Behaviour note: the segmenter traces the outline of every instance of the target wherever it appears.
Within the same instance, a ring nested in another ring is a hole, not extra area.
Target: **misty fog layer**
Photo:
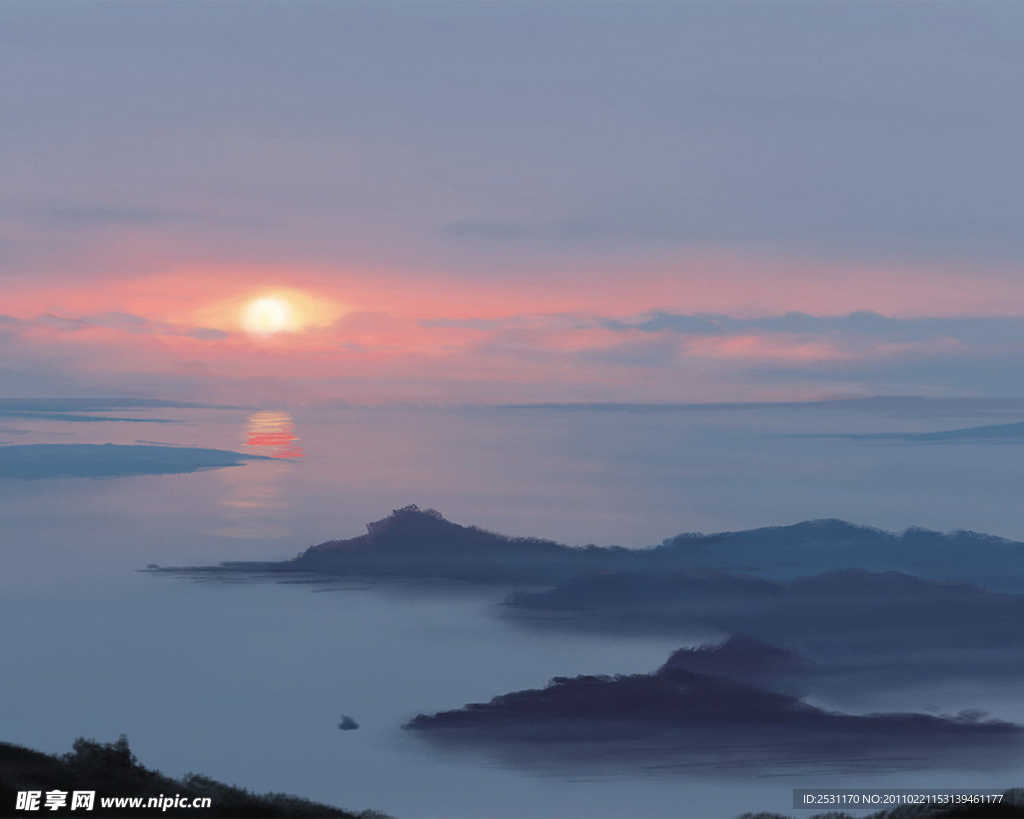
[[[542,690],[553,677],[654,674],[678,649],[725,642],[742,623],[732,596],[722,593],[721,624],[698,606],[698,618],[670,622],[670,629],[605,628],[597,611],[594,629],[553,622],[573,615],[521,608],[535,622],[509,619],[508,586],[439,579],[397,583],[295,573],[284,583],[250,582],[244,572],[212,584],[137,569],[147,566],[214,566],[221,562],[284,562],[318,544],[350,540],[407,503],[441,510],[447,520],[516,538],[539,538],[555,544],[648,547],[685,532],[735,532],[829,518],[897,534],[915,526],[938,532],[965,530],[1024,541],[1017,500],[1024,475],[1012,447],[796,438],[791,435],[928,432],[1021,421],[1024,409],[1001,402],[928,402],[710,409],[354,409],[276,411],[157,406],[35,406],[35,410],[174,421],[168,424],[5,417],[0,445],[69,444],[188,447],[254,455],[275,454],[255,433],[278,417],[290,418],[305,458],[249,460],[238,466],[188,473],[95,479],[70,477],[2,481],[5,611],[0,636],[6,667],[0,690],[8,703],[3,739],[62,754],[78,735],[109,742],[125,732],[141,759],[173,777],[193,770],[256,790],[291,792],[333,804],[372,807],[400,816],[509,817],[733,816],[746,810],[788,810],[794,782],[832,787],[864,785],[862,774],[796,765],[776,779],[734,774],[727,787],[694,777],[536,776],[513,759],[449,752],[400,728],[419,714],[438,714],[516,691]],[[852,718],[874,713],[918,713],[945,719],[1024,721],[1014,669],[994,663],[956,674],[887,679],[877,663],[860,674],[870,685],[832,686],[860,662],[826,654],[839,643],[812,644],[781,634],[791,612],[784,607],[763,618],[764,636],[784,653],[771,681],[761,672],[737,679]],[[911,764],[870,778],[870,787],[1007,787],[1008,773],[972,768],[968,755],[956,752],[926,768]],[[1013,589],[974,593],[955,586],[942,592],[952,611],[965,611],[971,592],[988,602],[964,621],[960,639],[1012,598]],[[769,565],[742,582],[790,593],[795,577],[826,574],[835,564],[808,571]],[[859,635],[846,605],[836,605],[836,632],[858,651],[886,652],[876,633]],[[875,533],[870,548],[903,555],[914,539]],[[697,674],[739,675],[735,660],[683,668]],[[941,541],[1000,552],[1004,542],[956,535]],[[514,584],[523,593],[553,593],[572,579]],[[794,546],[806,557],[828,547],[812,539]],[[339,714],[351,717],[360,729],[339,731]],[[756,544],[734,542],[743,561]],[[682,574],[743,574],[706,568]]]

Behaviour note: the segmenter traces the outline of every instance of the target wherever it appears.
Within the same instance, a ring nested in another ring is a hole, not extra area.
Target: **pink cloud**
[[[733,315],[764,315],[796,310],[826,316],[867,309],[893,316],[934,315],[1004,315],[1024,312],[1019,269],[1003,266],[872,264],[711,251],[612,259],[581,255],[575,260],[529,265],[515,272],[345,265],[295,266],[275,264],[188,263],[162,256],[151,243],[124,237],[116,248],[86,249],[73,261],[63,260],[67,273],[55,269],[34,284],[24,281],[6,286],[3,311],[16,315],[100,313],[118,311],[169,322],[186,322],[213,303],[276,287],[301,288],[357,312],[383,312],[409,318],[490,318],[514,315],[593,312],[620,316],[656,308],[685,312],[721,312]],[[93,272],[80,276],[73,275],[77,266]]]
[[[714,358],[758,361],[796,365],[803,363],[845,362],[913,355],[930,355],[963,351],[965,344],[955,339],[941,338],[918,341],[897,342],[859,337],[811,337],[792,334],[749,334],[745,335],[699,337],[686,343],[686,352],[690,355]]]
[[[650,332],[631,327],[624,318],[614,330],[600,316],[635,316],[654,309],[691,314],[716,311],[736,317],[778,314],[798,309],[821,317],[869,308],[892,316],[1024,314],[1024,300],[1012,271],[987,269],[967,279],[967,271],[836,264],[710,253],[666,260],[603,264],[558,271],[527,270],[513,278],[429,270],[256,267],[240,265],[173,265],[139,274],[127,258],[108,274],[74,282],[51,280],[32,286],[23,283],[7,292],[2,311],[15,319],[0,326],[6,337],[0,357],[94,380],[103,375],[159,385],[184,376],[203,383],[208,393],[259,395],[262,383],[289,384],[295,401],[342,397],[348,400],[499,400],[558,395],[606,400],[622,394],[654,400],[691,400],[696,393],[713,399],[743,393],[757,398],[778,387],[757,384],[758,368],[819,368],[859,362],[970,355],[975,345],[953,336],[901,339],[846,332],[782,333],[754,330],[696,333]],[[330,308],[331,320],[300,332],[260,339],[239,330],[236,313],[245,300],[269,289],[300,290]],[[813,388],[793,385],[802,395]]]

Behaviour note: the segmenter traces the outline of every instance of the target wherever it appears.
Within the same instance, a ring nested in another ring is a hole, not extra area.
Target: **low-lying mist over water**
[[[0,642],[9,669],[0,686],[7,708],[2,739],[57,753],[79,735],[110,742],[124,732],[141,758],[173,777],[193,768],[218,780],[406,817],[727,817],[749,810],[789,810],[792,787],[1010,787],[1020,768],[968,764],[993,749],[1005,762],[1024,713],[1019,701],[1021,591],[1014,574],[1024,527],[1016,511],[1024,477],[1016,446],[995,447],[986,436],[922,437],[946,431],[1021,423],[1024,403],[877,400],[809,405],[610,407],[245,409],[119,404],[19,407],[0,434],[5,606]],[[760,732],[785,712],[825,733],[839,719],[864,753],[865,764],[803,765],[810,743],[784,758],[719,750],[715,777],[704,775],[701,745],[685,757],[665,759],[665,744],[614,728],[623,749],[647,748],[659,773],[607,763],[572,771],[542,760],[525,740],[467,755],[464,743],[434,742],[401,726],[517,692],[544,691],[551,679],[635,677],[607,690],[628,712],[629,686],[661,686],[672,665],[693,693],[673,706],[683,715],[729,683],[761,692]],[[558,577],[522,574],[477,581],[458,549],[490,548],[441,536],[421,554],[443,550],[461,577],[371,577],[349,569],[269,577],[249,572],[170,574],[143,568],[289,561],[318,543],[374,548],[365,526],[409,504],[440,510],[447,522],[509,535],[512,551],[539,541],[632,549],[659,545],[690,563],[646,574],[635,552],[589,550],[593,556],[622,555],[615,566],[580,565]],[[195,460],[187,474],[95,474],[82,465],[94,454],[141,452]],[[730,639],[761,640],[767,648],[722,661],[683,650]],[[899,764],[878,764],[878,738],[893,729],[905,739]],[[911,748],[900,719],[957,740]],[[35,452],[54,475],[20,475],[14,465]],[[753,657],[796,657],[764,677]],[[58,468],[61,451],[78,458],[79,472]],[[948,572],[958,562],[976,573],[959,581]],[[359,728],[339,731],[341,714]],[[810,526],[747,532],[823,520]]]

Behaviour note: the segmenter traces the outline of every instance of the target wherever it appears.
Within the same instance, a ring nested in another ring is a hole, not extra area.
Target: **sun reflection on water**
[[[282,492],[281,481],[294,467],[287,461],[304,457],[306,453],[298,444],[294,421],[288,412],[266,410],[248,416],[243,433],[244,449],[247,454],[260,456],[269,460],[253,460],[238,468],[220,470],[218,476],[228,489],[220,502],[225,511],[225,525],[214,530],[215,534],[228,537],[255,538],[279,537],[288,534],[283,522],[290,504]]]
[[[305,456],[304,450],[296,444],[300,440],[295,433],[295,427],[292,417],[287,412],[275,411],[260,411],[250,416],[247,424],[245,445],[252,449],[251,453],[276,458],[296,458]]]

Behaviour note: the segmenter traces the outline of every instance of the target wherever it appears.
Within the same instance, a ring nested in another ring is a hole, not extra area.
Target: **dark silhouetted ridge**
[[[438,742],[495,750],[499,756],[533,768],[539,764],[621,771],[636,768],[680,774],[692,770],[719,773],[738,768],[763,772],[794,765],[798,767],[832,765],[828,770],[871,770],[894,763],[925,768],[945,755],[989,757],[1008,765],[1021,754],[1022,727],[966,712],[956,717],[909,713],[855,715],[823,710],[791,695],[717,675],[694,672],[680,665],[717,666],[720,671],[787,668],[799,661],[791,652],[768,645],[738,639],[728,648],[708,648],[678,652],[656,672],[648,674],[554,677],[547,687],[514,692],[432,715],[420,714],[403,727]]]
[[[393,511],[388,517],[367,524],[367,533],[350,539],[328,541],[311,547],[299,556],[298,560],[315,560],[327,555],[371,549],[380,552],[407,553],[439,553],[470,556],[483,552],[498,552],[506,549],[511,545],[528,552],[540,554],[557,551],[567,548],[557,543],[534,538],[514,538],[490,532],[474,526],[464,526],[450,522],[434,509],[421,510],[417,505],[410,505]]]
[[[970,532],[939,533],[916,528],[897,534],[832,519],[808,521],[794,525],[714,534],[685,534],[670,538],[657,547],[641,549],[596,546],[574,547],[541,538],[508,536],[448,521],[437,511],[410,505],[395,510],[387,517],[368,524],[366,533],[352,538],[329,540],[306,549],[294,559],[274,562],[234,562],[215,567],[163,570],[168,571],[304,573],[410,580],[421,579],[543,584],[563,583],[577,576],[604,573],[666,573],[697,576],[745,574],[782,581],[838,569],[858,569],[875,573],[892,572],[970,582],[997,589],[1024,590],[1024,544]],[[727,585],[748,584],[752,593],[753,579],[714,581]],[[679,576],[670,583],[686,583]]]
[[[329,541],[310,547],[289,564],[291,569],[304,571],[480,580],[528,580],[570,575],[584,565],[583,552],[549,540],[509,537],[472,526],[464,526],[448,521],[436,510],[410,505],[393,511],[389,517],[367,524],[367,533],[350,539]]]
[[[961,530],[944,533],[913,527],[901,533],[892,533],[835,519],[820,519],[790,525],[709,534],[687,533],[665,540],[661,548],[676,551],[681,561],[694,568],[722,571],[741,571],[781,578],[789,578],[841,568],[857,568],[874,572],[895,571],[927,577],[961,580],[999,589],[1024,589],[1024,544],[995,536]]]
[[[336,817],[354,819],[388,819],[385,815],[374,811],[352,812],[281,793],[258,794],[196,774],[188,774],[180,779],[174,779],[142,766],[131,750],[123,734],[115,743],[102,743],[85,739],[76,740],[71,753],[60,756],[46,754],[13,744],[0,743],[0,816],[8,817],[34,815],[24,810],[16,810],[16,796],[19,791],[65,791],[69,805],[53,810],[42,808],[37,815],[54,816],[126,817],[148,815],[172,817],[231,817],[235,819],[314,819],[318,817]],[[144,798],[178,795],[187,799],[210,798],[210,808],[181,807],[149,807],[135,811],[125,807],[103,808],[101,798]],[[75,791],[95,791],[94,809],[70,809],[71,794]]]
[[[808,663],[797,652],[741,635],[734,635],[722,644],[707,644],[694,648],[682,648],[673,653],[657,673],[661,675],[677,670],[717,677],[761,688],[770,689],[782,684],[792,684],[799,675],[806,670]]]

